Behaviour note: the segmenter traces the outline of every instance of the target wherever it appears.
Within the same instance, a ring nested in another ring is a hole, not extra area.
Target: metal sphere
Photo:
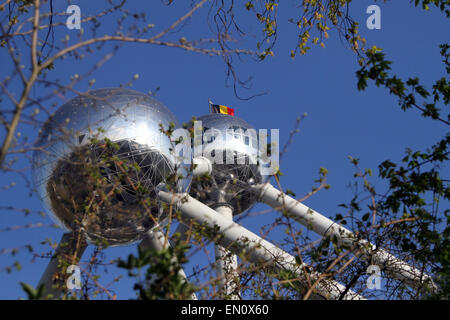
[[[89,241],[111,246],[131,243],[142,239],[146,232],[166,216],[156,201],[155,189],[158,184],[166,182],[167,178],[174,175],[176,166],[171,150],[172,145],[169,137],[160,130],[177,124],[175,117],[162,103],[147,95],[133,90],[118,88],[94,90],[74,98],[62,105],[46,123],[40,133],[32,161],[33,181],[38,193],[54,220],[68,230],[82,230]]]
[[[203,156],[209,159],[212,164],[212,172],[210,177],[193,178],[190,190],[190,195],[209,206],[214,207],[225,205],[231,206],[235,215],[243,212],[257,201],[257,196],[250,190],[249,185],[264,182],[265,178],[261,173],[260,166],[258,162],[258,142],[256,130],[245,121],[236,117],[222,114],[209,114],[197,118],[196,121],[202,121],[203,133]]]

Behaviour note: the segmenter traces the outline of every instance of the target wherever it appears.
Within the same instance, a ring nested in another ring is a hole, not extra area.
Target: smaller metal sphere
[[[171,151],[172,145],[170,138],[160,131],[178,124],[175,117],[163,104],[148,95],[129,89],[113,88],[95,90],[73,98],[59,108],[43,127],[32,160],[33,180],[38,193],[48,210],[53,214],[52,218],[67,230],[83,229],[88,241],[110,246],[128,244],[143,239],[146,232],[166,216],[157,200],[155,187],[176,174],[176,161]]]
[[[234,215],[242,213],[257,201],[257,197],[250,189],[250,184],[262,183],[265,179],[261,172],[258,160],[258,136],[256,130],[245,121],[236,117],[222,114],[208,114],[195,119],[202,122],[203,134],[202,155],[210,160],[212,164],[212,172],[210,177],[198,177],[193,179],[190,191],[190,195],[209,206],[213,207],[223,205],[232,206]]]

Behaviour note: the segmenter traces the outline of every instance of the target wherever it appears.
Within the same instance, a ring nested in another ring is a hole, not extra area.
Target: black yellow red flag
[[[226,106],[222,105],[211,104],[211,109],[212,113],[216,113],[225,114],[229,115],[234,116],[234,109]]]

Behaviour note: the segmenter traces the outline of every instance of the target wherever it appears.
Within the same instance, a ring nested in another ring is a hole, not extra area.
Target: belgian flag
[[[229,115],[234,116],[234,109],[226,106],[222,105],[211,104],[211,107],[212,113],[216,113],[225,114]]]

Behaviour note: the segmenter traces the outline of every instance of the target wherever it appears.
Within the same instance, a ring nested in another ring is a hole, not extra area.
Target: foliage
[[[185,280],[181,273],[181,265],[187,261],[186,254],[191,247],[187,244],[177,241],[171,246],[159,251],[147,248],[139,247],[137,257],[131,254],[126,261],[119,259],[118,263],[118,267],[128,270],[128,275],[136,280],[134,288],[138,293],[138,299],[146,300],[165,299],[190,299],[196,290],[194,286]]]

